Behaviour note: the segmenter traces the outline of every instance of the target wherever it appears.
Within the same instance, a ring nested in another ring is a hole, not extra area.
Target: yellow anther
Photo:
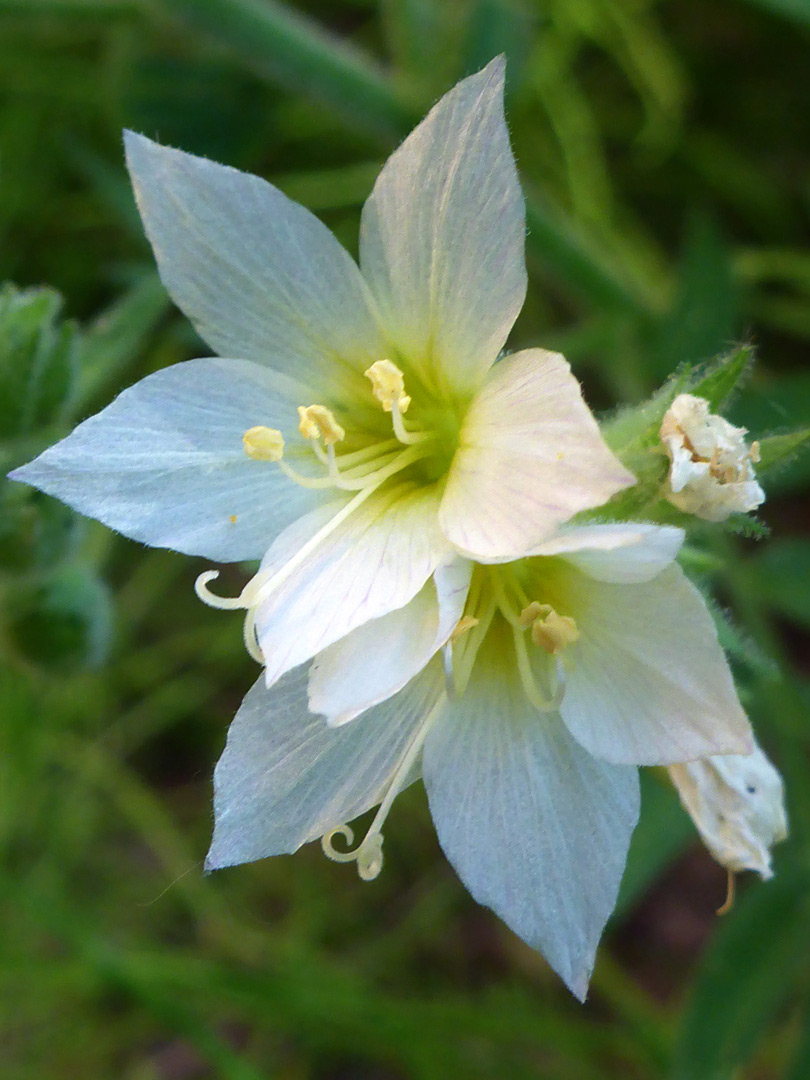
[[[471,616],[465,615],[457,623],[450,637],[451,643],[457,640],[474,627],[479,624],[479,620]]]
[[[386,412],[391,412],[395,401],[400,413],[405,413],[412,399],[404,391],[404,374],[391,360],[384,359],[375,362],[363,373],[371,381],[373,393]]]
[[[299,422],[299,429],[304,438],[316,440],[322,438],[325,445],[329,446],[342,440],[345,436],[345,431],[337,422],[332,412],[327,407],[315,404],[306,407],[298,406]]]
[[[275,429],[260,425],[248,429],[243,436],[243,444],[245,455],[254,460],[275,462],[282,460],[284,449],[284,439],[282,433]]]
[[[541,647],[549,654],[558,654],[568,645],[577,641],[580,635],[575,620],[568,616],[561,615],[550,605],[533,601],[519,615],[520,624],[526,628],[531,627],[532,643]]]
[[[548,604],[541,604],[536,601],[532,601],[528,606],[521,611],[518,618],[520,625],[524,628],[528,628],[538,619],[542,619],[549,615],[554,609]]]

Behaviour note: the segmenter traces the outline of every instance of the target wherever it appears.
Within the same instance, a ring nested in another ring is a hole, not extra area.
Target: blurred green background
[[[0,481],[0,1056],[5,1080],[259,1080],[377,1080],[467,1078],[803,1080],[810,1076],[810,744],[808,461],[797,460],[770,479],[762,543],[719,533],[692,564],[717,597],[722,634],[757,732],[788,781],[792,838],[777,851],[775,881],[744,880],[731,915],[715,918],[726,885],[667,786],[645,775],[644,804],[619,908],[605,938],[588,1003],[581,1008],[536,956],[468,897],[439,853],[421,789],[400,798],[387,830],[386,872],[370,885],[317,850],[202,877],[211,823],[211,775],[231,717],[256,672],[243,650],[238,618],[203,608],[191,590],[202,563],[128,542],[17,485]],[[160,366],[206,352],[159,287],[121,162],[122,126],[265,176],[321,216],[354,251],[360,207],[384,158],[441,92],[501,51],[507,52],[509,124],[529,204],[529,296],[512,341],[564,350],[599,411],[646,395],[681,362],[705,359],[744,339],[755,342],[761,361],[730,413],[756,436],[806,423],[810,404],[810,118],[810,0],[302,0],[293,7],[257,0],[0,0],[0,280],[17,283],[0,294],[0,463],[4,470],[28,458],[133,380]]]

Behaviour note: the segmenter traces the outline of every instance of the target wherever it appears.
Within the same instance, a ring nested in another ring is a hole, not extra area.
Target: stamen
[[[197,596],[208,606],[224,610],[236,610],[244,608],[241,595],[234,598],[222,597],[211,592],[208,588],[208,583],[219,577],[220,572],[216,570],[210,570],[201,573],[196,579],[194,587]]]
[[[245,619],[243,627],[243,637],[245,646],[249,655],[260,664],[264,666],[265,660],[261,650],[256,631],[256,618],[257,610],[255,607],[248,610]]]
[[[278,462],[282,459],[284,450],[284,439],[282,434],[279,430],[260,425],[248,429],[243,435],[243,445],[245,454],[252,460]]]
[[[732,909],[735,898],[735,872],[729,868],[727,871],[727,891],[726,898],[723,904],[717,909],[716,914],[720,916],[727,914]]]
[[[561,704],[564,696],[565,690],[564,670],[559,659],[556,668],[556,679],[553,691],[549,697],[545,697],[537,685],[523,634],[518,627],[513,627],[513,635],[519,674],[524,691],[532,705],[541,712],[556,712]]]
[[[298,406],[299,424],[299,430],[306,439],[317,440],[322,437],[324,443],[327,447],[345,438],[345,430],[337,422],[332,412],[325,406],[316,404],[305,407]]]
[[[390,360],[384,359],[372,364],[364,373],[371,380],[373,393],[385,412],[391,412],[394,432],[398,440],[405,445],[412,445],[422,441],[429,436],[424,432],[412,432],[407,430],[402,419],[411,402],[411,398],[405,393],[403,372]]]
[[[550,605],[533,601],[522,610],[518,617],[519,625],[525,628],[531,627],[532,641],[551,655],[555,655],[563,650],[566,646],[579,640],[579,631],[575,620],[568,616],[562,616]]]
[[[479,619],[465,614],[458,622],[451,635],[450,640],[453,644],[471,629],[479,624]]]
[[[328,476],[312,477],[306,476],[291,466],[285,461],[278,461],[277,463],[282,472],[291,480],[300,486],[310,489],[324,489],[333,488],[335,484],[334,480]]]
[[[340,834],[350,846],[354,840],[354,832],[348,824],[342,825],[325,834],[321,839],[322,849],[327,857],[337,862],[356,861],[358,874],[362,880],[369,881],[377,878],[383,866],[383,840],[382,827],[396,797],[401,790],[432,726],[446,702],[446,698],[441,696],[417,729],[394,772],[390,785],[364,838],[356,848],[345,851],[337,851],[334,846],[334,838]]]
[[[398,441],[406,445],[410,445],[421,442],[430,437],[429,433],[423,432],[411,432],[406,429],[403,422],[401,414],[402,410],[400,404],[396,401],[394,401],[391,408],[393,429]],[[405,400],[410,401],[407,397]]]
[[[391,412],[396,402],[400,413],[406,413],[412,399],[404,391],[404,374],[392,361],[385,359],[375,362],[363,373],[371,381],[373,394],[380,403],[384,411]]]

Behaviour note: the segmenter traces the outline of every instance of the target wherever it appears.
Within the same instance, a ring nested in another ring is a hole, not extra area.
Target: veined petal
[[[343,728],[330,728],[323,719],[309,713],[307,699],[307,670],[301,667],[269,690],[260,677],[246,696],[230,728],[225,749],[215,771],[215,831],[205,868],[213,870],[297,850],[300,846],[344,824],[381,801],[416,729],[444,691],[440,669],[430,668],[389,701]],[[418,776],[414,770],[408,782]]]
[[[216,353],[254,360],[312,382],[321,390],[341,395],[347,387],[363,385],[362,370],[386,353],[372,299],[354,261],[320,220],[262,179],[156,143],[143,136],[125,132],[127,160],[138,205],[163,281],[172,297]]]
[[[443,530],[459,551],[484,562],[525,555],[576,513],[601,504],[635,480],[608,449],[565,359],[559,354],[532,348],[505,358],[497,364],[467,411],[441,505],[440,519]]]
[[[565,528],[530,552],[531,556],[560,556],[595,580],[611,583],[630,583],[647,581],[656,576],[674,561],[683,543],[684,534],[681,529],[669,526],[658,526],[647,523],[624,523],[620,524],[599,524]]]
[[[244,360],[198,359],[162,369],[122,392],[106,409],[80,424],[68,437],[10,475],[64,501],[68,505],[141,542],[223,562],[260,558],[273,538],[285,525],[313,505],[313,493],[290,482],[271,464],[247,459],[241,438],[248,427],[269,422],[282,429],[294,421],[299,385],[270,370]]]
[[[526,291],[524,206],[503,112],[504,59],[500,57],[447,93],[386,163],[363,210],[360,240],[361,269],[377,300],[387,330],[398,351],[438,389],[469,397],[498,355],[522,305]]]
[[[537,714],[505,672],[506,655],[481,664],[482,654],[463,698],[448,706],[427,737],[423,755],[423,772],[432,814],[442,848],[475,900],[493,909],[515,933],[544,956],[578,998],[585,998],[599,937],[614,906],[639,805],[636,769],[609,765],[590,756],[571,738],[557,714]]]
[[[376,619],[408,603],[451,552],[437,524],[438,493],[435,488],[399,488],[375,494],[334,530],[271,591],[259,602],[256,614],[257,637],[265,660],[268,686],[288,669],[301,664],[371,619]],[[278,559],[271,548],[269,559]]]
[[[312,665],[309,686],[309,702],[311,711],[325,715],[329,724],[335,726],[343,724],[396,693],[427,664],[430,659],[448,640],[462,616],[469,587],[472,564],[466,560],[455,559],[450,565],[440,567],[412,600],[403,607],[379,618],[371,620],[319,654]]]
[[[672,565],[650,581],[630,585],[601,582],[572,570],[565,591],[570,613],[576,618],[581,637],[570,649],[570,664],[566,663],[566,689],[560,711],[573,736],[590,752],[610,762],[646,765],[670,764],[723,753],[749,753],[752,747],[750,727],[737,698],[729,669],[718,640],[714,623],[702,597],[677,565]]]

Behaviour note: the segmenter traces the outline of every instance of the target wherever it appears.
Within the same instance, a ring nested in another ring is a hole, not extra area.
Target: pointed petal
[[[578,746],[555,714],[539,714],[504,674],[507,657],[487,666],[480,655],[474,676],[460,701],[448,707],[429,734],[424,748],[423,775],[441,847],[474,898],[495,911],[515,933],[544,956],[578,998],[584,999],[601,931],[614,906],[639,805],[637,770],[598,762]]]
[[[589,525],[563,529],[549,540],[539,545],[528,554],[535,556],[560,556],[593,579],[611,583],[629,583],[646,581],[656,576],[674,561],[683,543],[684,535],[683,530],[669,526],[657,526],[645,523]]]
[[[616,492],[635,483],[635,478],[619,463],[603,441],[594,418],[583,401],[579,385],[562,355],[532,348],[500,360],[466,413],[440,511],[441,525],[449,539],[462,553],[484,560],[523,556],[578,512],[604,503]]]
[[[435,489],[398,488],[386,493],[377,493],[332,531],[258,604],[256,616],[257,637],[265,659],[268,685],[289,669],[304,662],[371,619],[376,619],[408,604],[450,552],[437,524],[438,495]],[[267,557],[275,562],[277,555],[272,548]]]
[[[503,113],[504,60],[502,56],[448,92],[387,162],[363,211],[360,242],[361,266],[380,307],[387,330],[401,356],[424,373],[427,381],[446,391],[469,397],[499,354],[527,292],[524,254],[525,210]]]
[[[606,761],[644,765],[670,764],[723,753],[749,753],[752,745],[749,724],[739,703],[724,654],[718,642],[714,623],[703,599],[676,564],[671,566],[650,581],[629,585],[605,583],[572,571],[566,597],[580,630],[580,640],[570,649],[570,664],[566,663],[566,689],[560,711],[573,736],[588,750]]]
[[[326,384],[338,395],[349,385],[363,385],[362,370],[385,353],[372,301],[355,263],[320,220],[260,178],[159,144],[129,131],[125,135],[127,160],[138,205],[165,286],[206,342],[219,354],[236,356],[292,373],[323,392]]]
[[[301,846],[344,824],[381,801],[417,727],[435,704],[443,688],[440,668],[427,671],[389,701],[342,729],[329,728],[323,719],[309,713],[307,705],[307,670],[301,667],[269,690],[260,678],[246,696],[230,728],[225,749],[215,771],[214,782],[215,830],[205,868],[213,870],[297,850]]]
[[[449,639],[462,615],[469,587],[472,564],[465,560],[454,560],[450,565],[440,567],[414,598],[402,608],[368,622],[319,654],[312,665],[309,686],[310,710],[325,715],[332,726],[343,724],[397,692],[427,664],[430,659]]]
[[[282,430],[295,420],[296,384],[267,369],[243,360],[198,359],[161,370],[122,392],[106,409],[82,423],[67,437],[11,476],[59,498],[75,509],[138,541],[220,561],[260,558],[271,540],[286,524],[313,505],[314,495],[286,479],[272,463],[249,460],[243,451],[242,434],[253,425],[270,423]]]

